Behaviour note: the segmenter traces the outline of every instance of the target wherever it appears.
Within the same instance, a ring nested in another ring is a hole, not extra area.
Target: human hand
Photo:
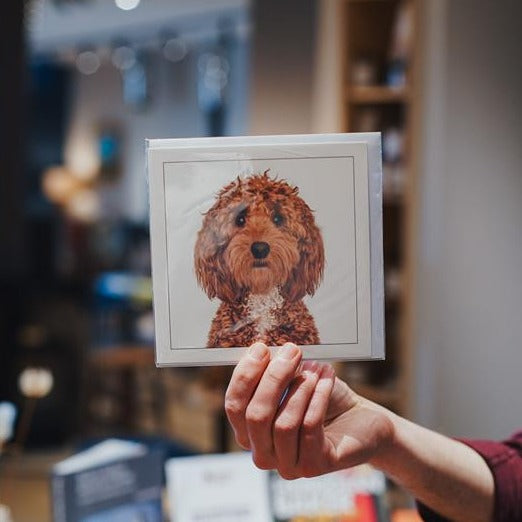
[[[301,362],[302,353],[294,344],[286,343],[272,359],[268,349],[263,343],[254,343],[235,368],[225,398],[225,409],[239,445],[252,450],[254,463],[261,469],[277,469],[283,478],[290,479],[315,476],[376,459],[392,445],[394,434],[393,413],[359,396],[337,377],[331,365],[310,361]]]

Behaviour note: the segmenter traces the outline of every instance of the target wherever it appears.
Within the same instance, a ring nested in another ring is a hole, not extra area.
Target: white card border
[[[212,138],[147,140],[147,163],[150,202],[155,201],[154,207],[150,206],[150,221],[156,345],[156,363],[157,367],[180,366],[199,366],[236,364],[247,348],[220,348],[170,349],[169,316],[169,302],[166,243],[166,210],[164,200],[164,178],[156,174],[163,171],[163,164],[175,148],[177,154],[186,149],[188,161],[197,161],[208,157],[209,153],[228,159],[233,159],[234,147],[264,145],[275,146],[317,144],[344,144],[361,145],[362,156],[368,163],[369,224],[371,303],[371,333],[370,346],[342,344],[330,345],[311,345],[302,347],[304,359],[333,360],[355,360],[384,359],[384,301],[382,219],[382,174],[380,133],[354,133],[348,134],[294,135]]]

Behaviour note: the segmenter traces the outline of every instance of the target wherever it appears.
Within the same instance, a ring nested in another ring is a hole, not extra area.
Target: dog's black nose
[[[270,251],[270,247],[268,243],[264,242],[254,242],[251,246],[251,251],[253,255],[256,259],[261,259],[266,258]]]

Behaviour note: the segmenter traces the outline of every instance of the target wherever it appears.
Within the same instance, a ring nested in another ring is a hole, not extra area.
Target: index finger
[[[239,445],[248,450],[250,446],[245,417],[246,409],[268,364],[270,360],[268,348],[262,343],[257,342],[253,344],[248,350],[246,355],[240,360],[233,372],[225,397],[225,410],[230,423],[234,431],[236,439]]]
[[[284,394],[295,375],[301,360],[302,354],[298,347],[290,343],[286,343],[283,347],[279,348],[278,352],[268,365],[249,404],[245,415],[248,434],[252,448],[254,462],[260,469],[270,469],[276,466],[272,432],[274,419]]]

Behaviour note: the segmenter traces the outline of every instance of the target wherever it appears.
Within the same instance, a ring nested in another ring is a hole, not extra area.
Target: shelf
[[[395,268],[391,268],[386,270],[385,271],[385,296],[386,304],[388,304],[400,302],[402,297],[404,293],[404,276],[399,269]]]
[[[405,88],[395,88],[384,86],[350,86],[347,90],[347,96],[349,103],[356,104],[378,104],[401,103],[406,103],[409,99],[409,91]]]
[[[413,386],[412,363],[415,299],[415,222],[417,211],[416,199],[418,174],[419,124],[419,79],[422,59],[419,35],[421,0],[344,0],[339,13],[341,29],[335,34],[327,35],[329,45],[336,46],[340,54],[336,73],[339,83],[338,111],[342,113],[342,129],[346,132],[359,132],[400,130],[395,136],[388,134],[383,167],[383,249],[385,264],[385,334],[387,341],[387,362],[383,364],[376,361],[342,364],[339,373],[358,394],[408,417]],[[404,85],[396,87],[386,85],[391,61],[400,46],[400,55],[406,66]],[[365,62],[370,67],[366,70],[360,68]]]
[[[94,349],[89,353],[89,362],[93,367],[119,369],[146,367],[154,367],[154,347],[145,345],[118,345],[114,346]]]
[[[404,203],[407,180],[407,168],[406,164],[392,165],[383,162],[383,199],[385,203]]]
[[[383,192],[383,205],[384,205],[388,207],[399,206],[404,205],[405,201],[405,198],[403,194],[391,193],[387,192]]]
[[[398,0],[344,0],[348,3],[353,3],[351,4],[358,3],[386,3],[390,4],[397,3]]]

